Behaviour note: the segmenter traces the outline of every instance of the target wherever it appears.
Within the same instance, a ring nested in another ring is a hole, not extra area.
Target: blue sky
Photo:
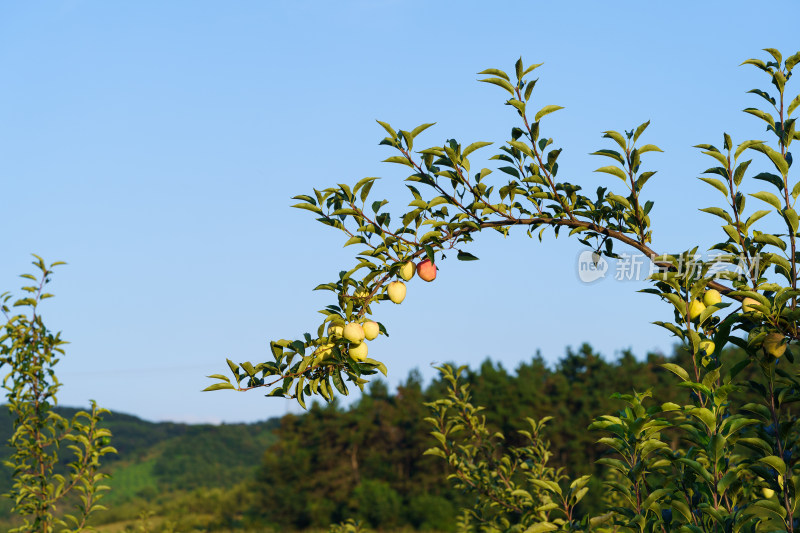
[[[662,252],[707,246],[722,238],[712,218],[697,209],[719,203],[718,194],[695,179],[709,164],[691,145],[707,142],[720,144],[723,130],[739,141],[764,136],[760,123],[739,111],[759,101],[744,91],[765,85],[757,69],[737,65],[771,46],[791,55],[800,48],[795,30],[777,31],[773,21],[792,20],[795,3],[775,1],[760,23],[750,2],[504,2],[500,8],[488,2],[344,1],[200,2],[106,1],[3,2],[0,9],[0,177],[3,244],[0,250],[0,291],[16,290],[33,254],[70,263],[58,270],[45,311],[48,324],[72,343],[58,370],[64,382],[60,403],[83,406],[92,397],[102,406],[154,420],[250,422],[297,409],[283,400],[265,399],[260,393],[202,392],[208,374],[226,371],[225,359],[266,361],[269,340],[314,330],[327,295],[310,290],[352,264],[340,234],[314,221],[307,212],[291,209],[290,196],[368,176],[382,176],[372,194],[388,197],[398,213],[409,200],[402,192],[402,168],[379,162],[393,153],[376,143],[384,136],[376,118],[406,130],[424,122],[437,122],[416,143],[439,146],[446,139],[504,142],[516,122],[499,88],[476,82],[478,71],[495,66],[512,72],[515,59],[543,63],[533,102],[566,107],[544,120],[545,132],[562,148],[560,176],[592,190],[609,179],[591,171],[606,163],[587,154],[608,145],[601,131],[629,129],[651,119],[645,140],[666,150],[645,160],[658,173],[644,192],[653,200],[654,248]],[[374,315],[388,326],[392,338],[373,342],[370,354],[386,362],[394,385],[416,367],[430,378],[430,362],[447,360],[475,364],[490,356],[510,369],[539,351],[551,362],[586,340],[611,359],[623,349],[671,351],[672,339],[651,321],[670,319],[671,310],[652,297],[635,292],[645,284],[607,279],[589,286],[578,281],[575,263],[582,246],[574,240],[546,237],[543,245],[519,232],[506,239],[486,233],[469,249],[482,261],[466,263],[447,258],[435,283],[412,282],[403,306],[376,306]]]

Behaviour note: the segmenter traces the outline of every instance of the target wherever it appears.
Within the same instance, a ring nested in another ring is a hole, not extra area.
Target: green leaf
[[[626,173],[621,168],[614,166],[605,166],[595,170],[595,172],[601,172],[613,175],[620,178],[624,181],[627,181],[628,177]]]
[[[753,89],[749,91],[746,92],[749,93],[755,94],[760,96],[772,105],[774,106],[776,104],[776,100],[767,93],[761,90],[757,89]]]
[[[353,244],[358,244],[365,243],[366,239],[362,236],[358,235],[354,235],[356,236],[351,237],[347,240],[343,246],[344,247],[346,247]]]
[[[721,192],[728,198],[728,190],[724,183],[718,179],[714,178],[700,177],[699,179],[711,185]]]
[[[602,149],[597,151],[590,154],[591,155],[598,155],[612,158],[618,162],[622,165],[624,165],[624,160],[620,153],[616,151],[606,149]]]
[[[782,62],[782,56],[778,50],[773,48],[764,48],[763,50],[767,52],[771,55],[772,55],[778,65]]]
[[[458,252],[457,259],[463,261],[470,261],[479,260],[479,258],[469,253],[459,250]]]
[[[655,145],[651,144],[646,144],[638,149],[639,153],[642,154],[648,152],[664,152],[660,148]]]
[[[769,210],[758,210],[751,215],[745,222],[745,229],[749,228],[752,224],[761,218],[773,212]]]
[[[788,163],[781,153],[763,144],[754,146],[752,149],[763,153],[768,156],[782,176],[786,176],[788,173]]]
[[[764,457],[758,460],[768,465],[777,471],[782,476],[786,474],[786,466],[783,460],[775,455]]]
[[[563,106],[553,105],[546,105],[535,114],[534,120],[537,122],[542,118],[547,115],[558,110],[563,109]]]
[[[483,147],[488,146],[492,144],[491,142],[474,142],[467,146],[462,152],[462,157],[466,157],[473,152]]]
[[[623,136],[617,132],[612,130],[609,130],[602,133],[604,133],[603,137],[612,139],[617,142],[617,143],[623,150],[627,150],[627,144]]]
[[[729,224],[733,224],[732,219],[730,215],[726,211],[721,208],[717,207],[709,207],[707,208],[703,208],[699,210],[701,211],[712,214],[724,219]]]
[[[795,65],[799,62],[800,62],[800,52],[797,52],[786,59],[785,64],[786,70],[790,72],[791,72]]]
[[[733,180],[734,180],[734,184],[738,187],[741,183],[746,171],[750,164],[751,164],[752,160],[747,160],[738,165],[735,170]]]
[[[634,143],[638,140],[639,136],[643,133],[650,123],[649,119],[648,121],[644,123],[637,127],[634,133],[633,137],[633,141]],[[640,151],[641,153],[641,148]]]
[[[235,387],[230,383],[226,383],[222,382],[224,383],[216,383],[209,386],[202,390],[205,392],[206,391],[211,391],[227,389],[235,389]]]
[[[387,123],[383,122],[379,120],[376,120],[389,134],[393,139],[397,138],[397,134],[393,128]]]
[[[315,205],[308,203],[299,203],[291,206],[291,207],[310,211],[316,214],[321,214],[322,210]]]
[[[525,529],[523,533],[542,533],[559,530],[558,526],[549,522],[538,522]]]
[[[755,140],[747,140],[740,144],[736,150],[734,156],[735,160],[739,157],[743,151],[752,147],[759,144],[763,144],[763,141]]]
[[[792,233],[797,233],[798,229],[798,215],[793,208],[788,208],[781,210],[784,218],[791,229]]]
[[[722,154],[717,151],[703,151],[702,154],[712,157],[716,160],[721,164],[723,168],[728,168],[728,160],[726,156]]]
[[[436,124],[434,123],[425,123],[413,129],[410,133],[411,137],[414,138],[425,130],[434,125]]]
[[[787,114],[788,115],[790,116],[797,107],[800,106],[800,94],[798,94],[790,103],[788,107]]]
[[[404,156],[392,156],[382,161],[384,162],[395,163],[404,165],[409,167],[414,168],[412,163]]]
[[[519,141],[511,140],[507,143],[529,157],[533,158],[534,156],[533,152],[530,147],[526,144]]]
[[[487,75],[496,76],[505,79],[506,81],[510,81],[509,76],[503,71],[498,69],[490,68],[477,73],[480,75]]]
[[[442,458],[446,460],[447,460],[447,457],[444,451],[439,448],[429,448],[423,452],[423,455],[434,455]]]
[[[753,241],[761,243],[773,245],[785,251],[786,250],[787,244],[781,239],[775,235],[754,231]]]
[[[513,96],[514,94],[514,89],[512,85],[506,80],[501,78],[487,78],[479,80],[479,81],[496,85],[503,88],[507,91]]]
[[[538,63],[540,64],[535,64],[531,65],[524,70],[522,74],[523,77],[535,69],[544,64],[545,63]]]
[[[348,395],[348,391],[343,381],[342,377],[341,372],[337,370],[337,371],[332,373],[331,375],[334,385],[339,392],[344,395]]]
[[[781,209],[781,203],[777,196],[769,192],[765,191],[754,193],[749,195],[753,197],[768,203],[774,207],[779,210]]]
[[[680,377],[684,381],[689,381],[690,379],[688,372],[677,364],[669,363],[659,365]]]
[[[714,432],[716,428],[716,418],[712,412],[709,409],[701,407],[697,407],[689,410],[688,409],[688,413],[698,418],[708,429],[710,433]]]
[[[528,82],[524,93],[524,98],[526,102],[529,100],[536,83],[537,79],[532,81]]]
[[[742,111],[750,114],[755,116],[763,120],[773,128],[775,127],[774,119],[771,114],[765,112],[761,110],[754,108],[747,108]]]
[[[761,181],[765,181],[774,185],[779,191],[783,191],[784,187],[783,179],[775,174],[766,172],[762,172],[752,177]]]

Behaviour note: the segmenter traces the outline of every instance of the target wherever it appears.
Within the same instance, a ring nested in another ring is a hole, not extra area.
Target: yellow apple
[[[786,345],[784,341],[784,337],[781,333],[773,332],[768,334],[763,342],[763,347],[765,352],[770,355],[777,358],[781,357],[786,352]]]
[[[387,291],[389,297],[392,302],[396,304],[400,304],[404,299],[406,295],[406,287],[404,283],[400,281],[394,281],[388,284]]]
[[[698,347],[700,351],[704,351],[708,355],[712,355],[715,351],[715,343],[709,340],[704,340],[699,343],[699,347]]]
[[[415,266],[413,262],[409,261],[404,263],[399,270],[399,275],[403,280],[408,281],[412,279],[414,275],[415,271]]]
[[[344,326],[343,333],[343,337],[347,340],[352,343],[359,343],[365,339],[365,333],[363,327],[359,324],[355,322],[351,322]]]
[[[706,308],[706,307],[701,301],[697,300],[693,300],[689,305],[689,317],[691,321],[697,319]]]
[[[378,337],[380,332],[380,328],[377,322],[370,320],[364,322],[362,326],[365,335],[365,339],[369,341],[373,340]]]
[[[328,336],[336,338],[342,337],[344,328],[344,322],[339,319],[331,322],[328,327]]]
[[[437,272],[437,268],[433,262],[429,259],[426,259],[417,265],[417,273],[420,278],[427,282],[431,282],[436,278]]]
[[[765,487],[763,488],[762,489],[762,493],[765,498],[768,499],[772,498],[775,494],[775,491],[769,488]]]
[[[714,289],[709,289],[711,290],[706,291],[703,297],[703,303],[707,306],[718,304],[722,301],[720,292]]]
[[[354,293],[354,298],[359,299],[366,299],[369,295],[369,291],[364,288],[358,288]]]
[[[366,342],[361,342],[356,344],[351,344],[349,348],[349,355],[354,359],[358,361],[362,361],[366,360],[368,352],[368,348]]]

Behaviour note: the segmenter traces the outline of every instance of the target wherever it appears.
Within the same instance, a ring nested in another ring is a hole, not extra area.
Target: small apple
[[[352,343],[359,343],[365,339],[365,333],[363,327],[359,324],[355,322],[349,322],[344,328],[343,333],[343,337],[347,340]]]
[[[371,341],[378,337],[380,332],[380,328],[377,322],[369,320],[364,322],[362,326],[365,336],[365,340]]]
[[[354,293],[353,297],[357,299],[364,299],[368,298],[369,294],[368,290],[362,287],[363,288],[358,288]]]
[[[689,316],[690,320],[694,320],[698,318],[706,308],[706,307],[701,301],[697,300],[693,300],[689,306]]]
[[[772,498],[775,494],[775,491],[769,488],[765,487],[763,488],[762,489],[762,493],[765,498],[768,499]]]
[[[709,289],[711,290],[706,291],[703,297],[703,303],[707,306],[718,304],[722,301],[720,292],[714,289]]]
[[[368,352],[368,348],[366,342],[362,342],[355,344],[351,344],[349,348],[349,356],[358,361],[362,361],[366,360]]]
[[[344,322],[339,319],[331,322],[328,328],[328,336],[331,337],[338,338],[342,336],[344,328]]]
[[[708,340],[704,340],[699,343],[698,350],[705,352],[706,355],[712,355],[715,351],[715,345],[713,341]]]
[[[786,345],[784,341],[784,337],[781,333],[773,332],[768,334],[763,342],[764,351],[768,354],[776,358],[780,357],[786,352]]]
[[[746,296],[742,302],[742,312],[747,313],[753,312],[757,316],[761,316],[761,312],[753,307],[755,305],[760,305],[760,302],[757,300]]]
[[[437,269],[434,263],[429,259],[425,259],[417,265],[417,273],[420,278],[427,282],[433,281],[436,277],[437,273]]]
[[[404,283],[400,281],[394,281],[388,284],[387,291],[389,297],[392,302],[396,304],[400,304],[404,299],[406,295],[406,287]]]
[[[413,262],[409,261],[404,263],[399,270],[398,274],[403,280],[408,281],[412,279],[414,275],[415,271],[415,266]]]

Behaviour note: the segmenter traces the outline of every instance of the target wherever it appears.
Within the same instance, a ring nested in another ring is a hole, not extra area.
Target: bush
[[[408,520],[416,529],[426,531],[433,530],[447,532],[454,531],[454,524],[457,514],[454,504],[449,500],[441,496],[433,494],[422,494],[412,497],[408,504]]]
[[[377,480],[364,480],[354,489],[351,503],[356,511],[357,515],[373,527],[379,527],[383,528],[392,527],[398,524],[401,516],[402,502],[400,495],[386,482]]]

